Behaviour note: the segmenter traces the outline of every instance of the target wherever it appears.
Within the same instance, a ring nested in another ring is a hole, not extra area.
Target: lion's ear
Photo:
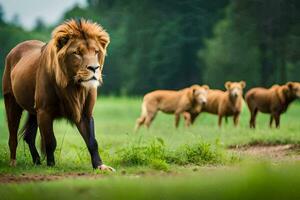
[[[225,88],[228,90],[230,87],[231,83],[232,82],[228,81],[225,83]]]
[[[290,90],[291,89],[293,88],[293,82],[289,82],[286,84]]]
[[[196,84],[195,84],[191,86],[190,86],[193,96],[194,94],[198,88],[200,86]]]
[[[244,81],[240,81],[240,86],[241,84],[242,88],[245,88],[246,86],[246,82]]]
[[[208,85],[203,85],[202,87],[207,90],[209,90],[210,89]]]
[[[56,44],[57,49],[59,50],[65,46],[69,40],[69,37],[67,36],[63,36],[59,38],[58,37]]]

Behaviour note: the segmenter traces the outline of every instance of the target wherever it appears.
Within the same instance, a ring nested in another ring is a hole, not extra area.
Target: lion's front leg
[[[189,127],[191,124],[191,114],[188,112],[184,112],[183,114],[185,122],[185,127]]]
[[[106,170],[115,171],[114,169],[108,166],[104,165],[99,154],[98,149],[98,144],[95,137],[94,122],[94,120],[92,116],[91,117],[83,116],[80,121],[77,125],[77,127],[85,142],[88,148],[89,152],[91,156],[92,165],[94,169]]]
[[[175,114],[175,127],[178,128],[180,120],[180,115],[183,113],[180,111],[176,111]]]

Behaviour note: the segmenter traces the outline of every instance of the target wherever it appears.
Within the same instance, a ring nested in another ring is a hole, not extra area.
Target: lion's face
[[[199,85],[193,85],[192,87],[193,91],[193,95],[195,99],[200,105],[204,106],[207,102],[207,98],[209,87],[206,85],[201,86]]]
[[[75,83],[79,84],[84,87],[89,88],[95,88],[102,83],[102,75],[103,63],[100,63],[105,56],[103,51],[101,51],[101,47],[97,41],[91,39],[87,41],[81,39],[77,39],[72,41],[69,46],[66,52],[65,59],[65,66],[68,72],[71,76],[70,78],[74,80]]]
[[[289,82],[285,85],[287,86],[289,90],[288,90],[291,94],[291,95],[296,97],[299,98],[300,98],[300,83],[296,82]]]
[[[232,82],[228,81],[225,83],[225,87],[229,93],[232,98],[235,98],[242,97],[243,93],[243,89],[244,89],[246,85],[245,81],[236,82]]]
[[[70,20],[63,23],[54,30],[52,34],[52,39],[47,46],[47,64],[49,73],[55,76],[56,83],[62,88],[64,88],[68,85],[73,84],[79,85],[88,89],[98,87],[102,82],[102,71],[107,47],[109,43],[109,35],[100,25],[83,19],[79,20]]]

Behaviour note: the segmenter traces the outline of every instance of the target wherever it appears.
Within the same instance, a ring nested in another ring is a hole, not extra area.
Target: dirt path
[[[300,160],[300,147],[290,144],[286,144],[288,145],[263,145],[247,146],[232,148],[230,148],[230,151],[243,155],[252,156],[250,157],[265,159],[270,159],[275,161],[279,161],[288,160],[293,161]]]
[[[76,173],[69,173],[65,174],[58,174],[60,175],[50,174],[45,175],[39,174],[24,174],[20,175],[4,174],[0,174],[0,186],[1,184],[12,183],[18,183],[31,182],[50,181],[63,179],[70,178],[86,178],[95,179],[103,177],[104,176],[100,174]]]

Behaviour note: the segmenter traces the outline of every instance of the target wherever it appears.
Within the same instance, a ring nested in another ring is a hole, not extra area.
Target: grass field
[[[178,129],[174,129],[174,116],[159,113],[149,130],[143,128],[137,133],[133,132],[135,121],[140,114],[141,99],[137,98],[123,98],[105,97],[99,99],[94,112],[97,139],[99,143],[100,153],[105,163],[116,168],[116,173],[102,173],[92,170],[87,149],[81,137],[75,128],[63,120],[55,122],[55,131],[57,140],[56,161],[56,166],[51,168],[45,166],[45,160],[40,167],[32,165],[29,151],[27,145],[20,138],[17,155],[17,168],[9,168],[8,133],[5,119],[3,102],[0,103],[0,109],[3,114],[0,117],[0,183],[0,194],[5,195],[6,199],[22,198],[31,199],[49,191],[49,199],[57,195],[62,198],[69,198],[76,197],[84,199],[88,197],[94,198],[135,199],[164,199],[168,198],[179,199],[185,197],[189,199],[252,199],[259,194],[261,198],[267,197],[282,199],[283,195],[289,199],[299,197],[299,172],[300,163],[295,159],[288,159],[280,160],[254,157],[228,150],[229,146],[260,145],[300,144],[300,106],[298,102],[292,104],[287,113],[281,116],[281,129],[268,128],[269,115],[258,114],[256,130],[249,130],[248,125],[249,116],[248,109],[244,107],[239,127],[233,127],[231,118],[220,130],[217,126],[217,117],[207,114],[202,114],[191,128],[183,127],[183,118]],[[51,180],[56,179],[49,182],[39,182],[39,180]],[[291,153],[298,156],[298,150]],[[247,190],[251,186],[251,191]]]

